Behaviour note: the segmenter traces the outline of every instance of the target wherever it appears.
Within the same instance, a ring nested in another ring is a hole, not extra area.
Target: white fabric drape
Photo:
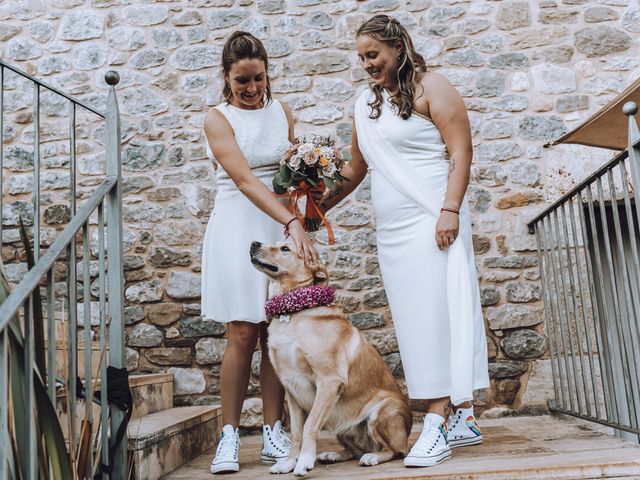
[[[450,335],[450,353],[449,363],[451,383],[450,399],[455,405],[473,399],[473,389],[488,387],[488,376],[480,372],[474,372],[474,363],[477,356],[474,352],[474,317],[478,312],[473,311],[474,302],[472,288],[478,289],[475,268],[470,269],[468,253],[462,238],[458,238],[447,250],[446,284],[450,331],[457,333]],[[442,200],[432,193],[424,186],[418,183],[410,165],[405,161],[390,142],[386,140],[379,130],[380,122],[369,118],[370,108],[367,104],[368,95],[362,94],[356,103],[354,116],[359,148],[366,162],[386,179],[395,189],[420,208],[423,214],[438,219]],[[385,282],[389,284],[389,279],[385,277]]]

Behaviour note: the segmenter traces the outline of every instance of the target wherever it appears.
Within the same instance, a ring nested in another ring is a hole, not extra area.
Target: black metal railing
[[[623,109],[628,118],[628,147],[577,185],[529,223],[529,231],[536,236],[555,396],[549,403],[551,410],[597,422],[631,434],[640,434],[640,209],[636,202],[640,188],[640,133],[634,117],[638,110],[636,103],[628,102]]]

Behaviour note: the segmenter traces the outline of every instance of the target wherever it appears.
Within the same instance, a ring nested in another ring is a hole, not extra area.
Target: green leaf
[[[331,178],[325,176],[324,178],[324,182],[326,186],[329,190],[333,190],[335,186],[335,181]]]
[[[46,372],[45,354],[46,350],[44,334],[44,317],[42,309],[42,301],[40,293],[40,289],[35,289],[32,297],[33,303],[34,349],[36,366],[40,372]],[[20,235],[25,253],[28,269],[31,270],[35,265],[35,261],[32,249],[29,241],[27,232],[21,216],[19,217]]]
[[[281,165],[279,169],[279,173],[283,181],[288,181],[290,180],[292,171],[288,165]]]
[[[287,189],[288,188],[283,185],[277,184],[274,180],[273,187],[274,193],[281,195],[285,193],[286,193]]]
[[[64,438],[55,409],[51,403],[44,385],[40,377],[34,378],[36,398],[38,414],[39,429],[44,438],[44,445],[51,469],[49,473],[51,478],[57,479],[72,478],[71,463],[70,457],[67,451]]]
[[[43,380],[45,372],[40,371],[35,363],[34,368],[34,384],[36,412],[36,428],[39,441],[33,447],[38,449],[39,470],[41,478],[66,479],[73,478],[70,458],[56,411],[49,397]],[[29,421],[33,419],[33,412],[27,411],[29,386],[24,348],[24,339],[19,323],[19,319],[15,316],[7,326],[9,349],[9,370],[11,402],[13,423],[11,432],[14,437],[10,440],[6,438],[10,445],[26,445],[28,441]],[[9,467],[11,479],[23,478],[28,471],[29,460],[26,448],[18,448],[17,452],[5,444],[6,452],[13,452],[7,463]],[[10,293],[5,268],[0,259],[0,304],[4,302]]]

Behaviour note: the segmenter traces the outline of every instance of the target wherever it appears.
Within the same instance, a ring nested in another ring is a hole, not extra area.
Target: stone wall
[[[473,128],[475,155],[469,198],[473,213],[474,241],[488,331],[492,392],[479,395],[479,406],[521,409],[543,405],[549,380],[538,269],[533,237],[526,233],[525,222],[611,154],[578,147],[543,148],[544,144],[578,123],[640,75],[640,9],[637,0],[492,1],[414,0],[327,1],[323,0],[204,0],[182,1],[72,0],[0,0],[0,51],[2,58],[103,110],[106,102],[105,70],[114,69],[122,76],[118,90],[123,122],[123,157],[128,366],[136,372],[173,371],[178,403],[215,402],[219,394],[218,377],[226,327],[199,317],[199,279],[202,235],[215,198],[214,170],[204,154],[203,114],[220,99],[220,56],[223,39],[236,28],[250,31],[264,41],[272,59],[271,75],[274,93],[292,106],[299,134],[314,132],[334,135],[346,147],[350,138],[352,107],[357,91],[366,85],[366,75],[356,61],[353,34],[362,21],[381,11],[397,17],[409,30],[431,69],[447,76],[465,98]],[[396,376],[403,375],[378,265],[368,184],[366,180],[356,193],[330,216],[337,233],[337,245],[326,246],[326,234],[318,234],[320,247],[349,318],[379,350]],[[10,227],[31,198],[33,167],[31,92],[8,73],[5,77],[5,128],[4,220]],[[51,239],[70,214],[59,193],[68,179],[68,140],[57,132],[68,124],[68,105],[53,96],[46,96],[42,110],[48,134],[42,151],[45,167],[42,178],[45,237]],[[86,193],[102,172],[100,129],[83,115],[78,147],[81,188]],[[25,274],[14,232],[8,231],[2,253],[13,281]],[[257,351],[249,390],[252,397],[258,396]],[[259,400],[247,401],[247,415],[260,410]]]

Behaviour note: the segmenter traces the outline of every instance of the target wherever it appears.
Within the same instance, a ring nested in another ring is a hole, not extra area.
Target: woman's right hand
[[[298,256],[303,257],[307,265],[315,264],[319,262],[319,255],[315,247],[309,238],[302,225],[298,220],[292,222],[288,227],[288,231],[294,243]]]

